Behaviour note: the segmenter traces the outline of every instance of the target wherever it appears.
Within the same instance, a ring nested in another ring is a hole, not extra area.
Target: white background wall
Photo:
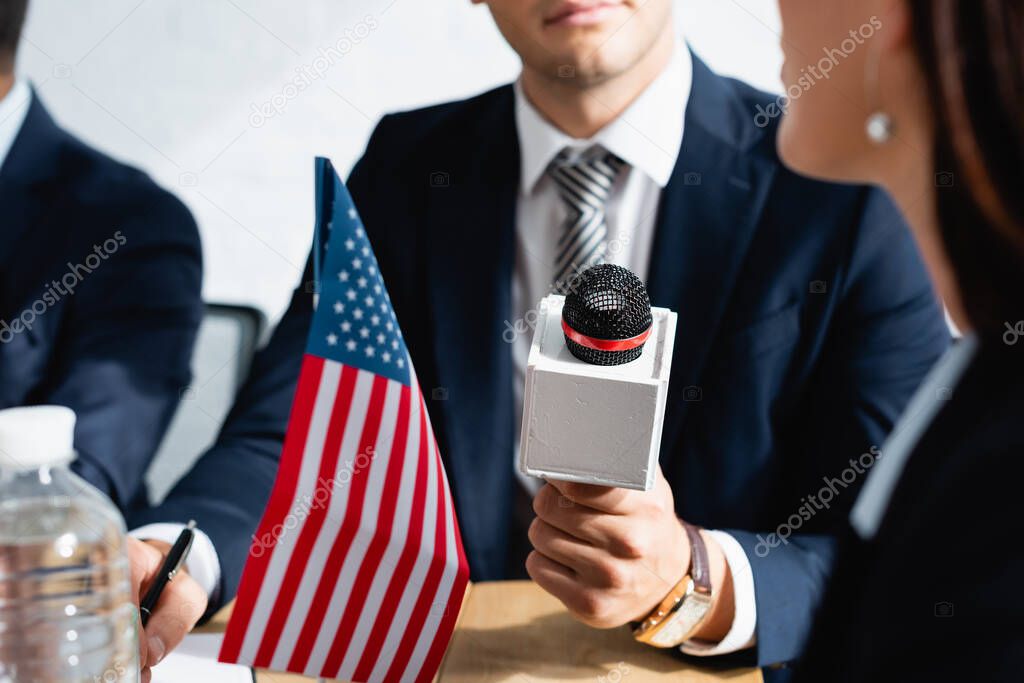
[[[299,278],[311,240],[313,215],[312,158],[318,154],[330,156],[345,173],[358,157],[374,124],[382,113],[467,96],[515,78],[519,62],[497,32],[486,9],[461,0],[32,0],[20,51],[17,71],[31,81],[60,124],[116,157],[143,168],[190,206],[199,223],[204,243],[207,299],[256,305],[275,320]],[[779,90],[779,24],[774,0],[677,0],[677,24],[696,51],[716,70],[740,77],[766,89]],[[282,113],[263,120],[252,111],[283,91],[301,69],[314,69],[319,49],[339,44],[348,51],[308,88],[285,102]]]

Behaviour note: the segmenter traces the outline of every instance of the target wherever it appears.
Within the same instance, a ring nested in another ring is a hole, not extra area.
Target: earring
[[[887,113],[881,110],[877,110],[866,119],[865,131],[869,140],[876,145],[884,145],[892,139],[894,132],[894,123],[892,117]],[[877,100],[879,65],[877,50],[870,50],[865,75],[865,88],[868,102],[873,102]]]
[[[867,136],[871,142],[877,145],[883,145],[891,140],[893,133],[893,125],[892,118],[884,112],[879,111],[870,115],[867,120],[865,128]]]

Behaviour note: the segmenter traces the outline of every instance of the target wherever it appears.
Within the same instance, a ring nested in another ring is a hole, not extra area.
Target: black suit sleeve
[[[78,416],[74,442],[79,455],[72,468],[124,508],[142,490],[143,478],[190,377],[191,353],[203,312],[201,296],[202,263],[198,230],[189,212],[177,199],[151,185],[129,189],[127,203],[119,207],[102,233],[84,235],[73,253],[80,255],[73,265],[81,280],[64,302],[68,309],[62,321],[53,364],[32,401],[70,406]]]
[[[868,653],[854,669],[862,671],[862,680],[985,681],[1020,681],[1024,675],[1024,633],[1021,626],[1024,604],[1019,582],[1024,575],[1024,553],[1018,540],[1024,532],[1019,478],[1010,473],[1018,471],[1023,449],[1018,435],[995,432],[970,443],[954,457],[935,452],[918,452],[912,458],[931,458],[927,468],[939,474],[902,509],[908,513],[892,523],[900,531],[897,542],[890,541],[860,579],[873,588],[865,600],[876,607],[871,612],[882,624],[863,624],[874,631]],[[824,622],[822,628],[835,627]]]
[[[760,532],[729,530],[744,548],[752,568],[757,606],[757,663],[762,666],[797,659],[807,635],[831,568],[836,541],[828,532],[845,519],[872,459],[864,456],[879,448],[922,379],[951,342],[944,316],[911,234],[886,196],[875,190],[867,195],[840,282],[828,283],[841,291],[825,352],[805,388],[801,419],[783,444],[798,454],[784,474],[790,490],[800,492],[777,510],[778,527]]]

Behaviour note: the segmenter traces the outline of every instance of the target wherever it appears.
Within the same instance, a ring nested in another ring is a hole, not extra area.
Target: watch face
[[[660,647],[670,647],[679,645],[687,639],[689,635],[701,622],[711,606],[711,596],[701,593],[692,592],[683,598],[682,604],[666,620],[651,639],[651,644]]]

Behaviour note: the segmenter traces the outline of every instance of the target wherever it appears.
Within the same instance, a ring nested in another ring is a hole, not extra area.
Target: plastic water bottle
[[[44,406],[0,410],[0,683],[117,683],[138,681],[137,611],[132,601],[125,524],[117,509],[106,497],[67,468],[75,456],[73,448],[74,412],[64,407]]]

